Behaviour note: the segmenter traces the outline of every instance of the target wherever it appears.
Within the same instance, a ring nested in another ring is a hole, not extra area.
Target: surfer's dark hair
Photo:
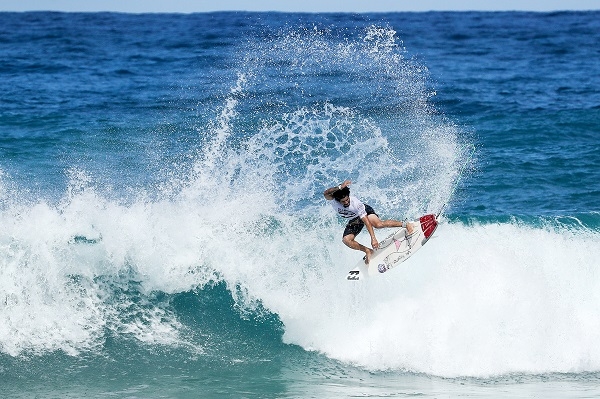
[[[332,195],[334,199],[338,200],[338,201],[347,196],[349,196],[350,192],[350,191],[349,187],[345,187],[341,189],[334,192]]]

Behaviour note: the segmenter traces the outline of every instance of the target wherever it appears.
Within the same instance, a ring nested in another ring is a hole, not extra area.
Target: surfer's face
[[[348,207],[350,204],[350,200],[349,196],[346,196],[342,198],[338,201],[345,207]]]

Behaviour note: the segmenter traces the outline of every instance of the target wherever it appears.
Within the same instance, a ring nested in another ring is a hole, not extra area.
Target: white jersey
[[[340,216],[346,219],[352,219],[357,217],[362,218],[366,216],[367,214],[364,204],[354,196],[350,196],[350,203],[348,207],[344,207],[340,202],[335,199],[331,201],[333,207]]]

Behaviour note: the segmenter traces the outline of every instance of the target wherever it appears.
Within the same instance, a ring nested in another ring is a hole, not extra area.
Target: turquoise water
[[[427,397],[597,397],[600,366],[599,184],[600,57],[598,12],[330,14],[242,13],[179,14],[43,13],[0,13],[0,394],[4,397],[125,397],[129,398],[422,396]],[[404,218],[444,210],[435,238],[405,265],[384,278],[356,284],[343,279],[358,257],[341,243],[342,225],[323,198],[322,190],[345,179],[353,180],[352,190],[385,217]]]

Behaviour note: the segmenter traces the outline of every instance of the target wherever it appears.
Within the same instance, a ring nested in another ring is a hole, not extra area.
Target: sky
[[[0,11],[82,11],[86,12],[103,11],[111,11],[132,13],[159,12],[189,13],[196,12],[227,11],[270,11],[293,12],[356,12],[433,11],[503,11],[512,10],[535,11],[580,10],[600,10],[600,0],[497,0],[493,1],[475,0],[0,0]]]

